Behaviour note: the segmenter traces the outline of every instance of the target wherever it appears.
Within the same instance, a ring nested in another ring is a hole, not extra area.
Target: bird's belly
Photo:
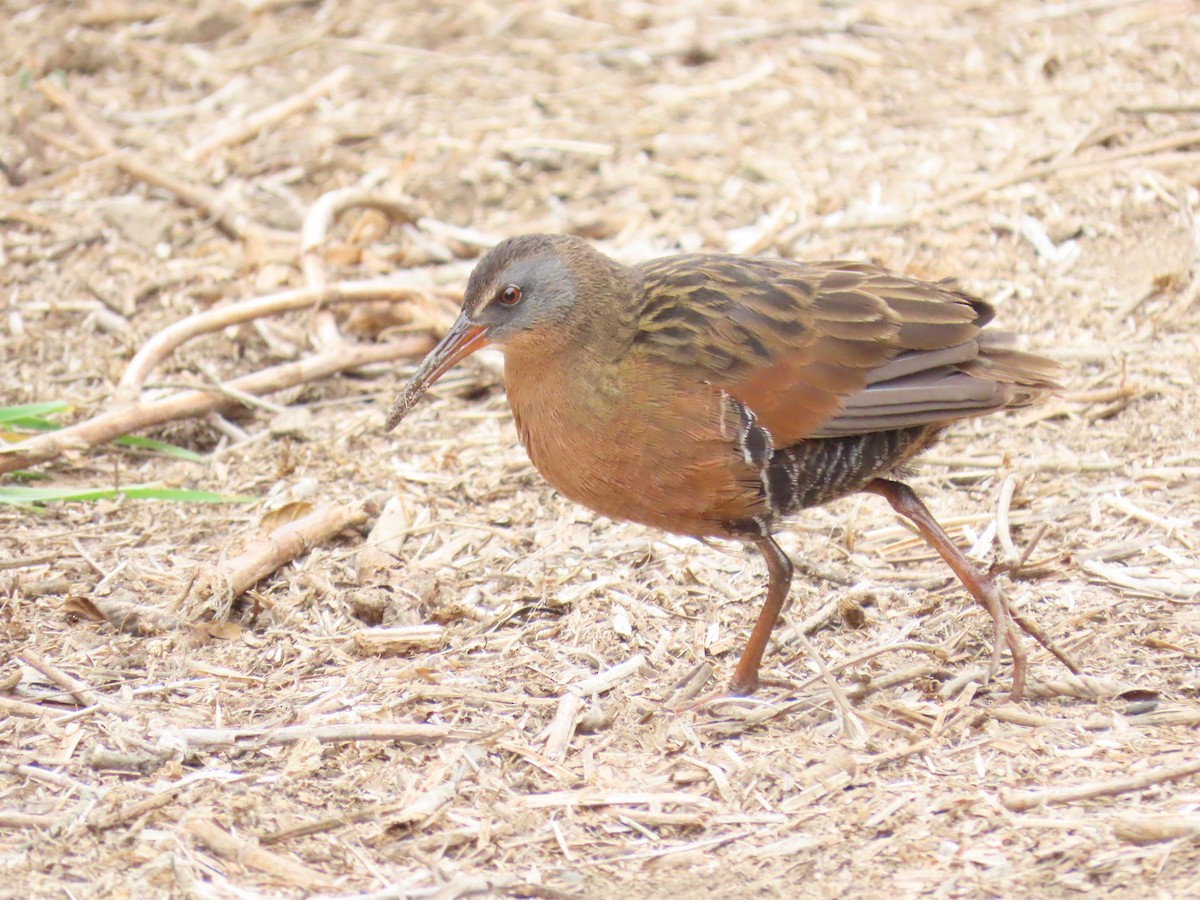
[[[619,385],[592,382],[569,391],[548,375],[535,383],[521,378],[515,391],[510,379],[509,396],[520,437],[534,466],[551,485],[569,498],[609,518],[633,521],[674,532],[696,536],[728,536],[727,524],[759,514],[753,483],[746,483],[735,456],[703,414],[680,415],[679,405],[621,391]]]

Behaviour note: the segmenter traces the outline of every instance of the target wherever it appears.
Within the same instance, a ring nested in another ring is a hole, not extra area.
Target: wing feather
[[[1054,385],[1054,363],[1013,349],[1007,334],[982,331],[994,314],[989,304],[960,290],[953,281],[930,283],[897,275],[869,264],[840,262],[807,264],[789,260],[709,254],[694,254],[653,260],[638,267],[644,284],[633,351],[645,350],[659,360],[700,374],[716,393],[724,392],[747,405],[781,448],[811,437],[834,437],[950,421],[1028,402]]]

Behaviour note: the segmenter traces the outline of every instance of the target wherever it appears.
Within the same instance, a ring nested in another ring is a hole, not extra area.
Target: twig
[[[238,555],[199,579],[199,590],[212,607],[217,621],[224,621],[235,599],[261,580],[285,564],[331,538],[345,528],[365,523],[368,515],[364,509],[329,503],[318,506],[303,517],[280,526],[252,543]]]
[[[150,2],[127,5],[111,5],[103,4],[84,10],[80,10],[78,16],[73,16],[75,26],[81,28],[106,28],[110,26],[138,22],[146,22],[169,13],[171,7]]]
[[[585,787],[585,788],[519,795],[511,798],[512,804],[526,810],[569,808],[588,808],[631,805],[646,806],[657,809],[667,805],[676,806],[696,806],[710,811],[719,807],[710,797],[695,793],[663,791],[608,791]]]
[[[1126,717],[1118,714],[1099,713],[1080,720],[1040,715],[1006,705],[987,709],[986,716],[1005,723],[1033,727],[1054,727],[1076,730],[1081,727],[1089,731],[1104,731],[1119,725],[1140,727],[1191,726],[1200,725],[1200,711],[1188,708],[1163,710]]]
[[[428,217],[422,216],[416,223],[418,228],[436,237],[448,239],[476,250],[486,250],[499,242],[500,238],[492,234],[479,231],[474,229],[457,226]]]
[[[99,695],[80,680],[56,667],[31,649],[26,648],[19,654],[22,660],[66,690],[79,702],[86,706],[95,706],[105,711],[127,719],[133,716],[123,705]]]
[[[565,759],[568,747],[576,726],[582,706],[582,700],[577,694],[568,692],[561,697],[555,715],[548,730],[545,746],[545,756],[551,763],[560,764]]]
[[[350,208],[367,207],[383,212],[393,220],[402,224],[415,222],[420,215],[412,199],[384,197],[374,192],[355,187],[330,191],[322,195],[309,209],[303,222],[300,255],[300,265],[309,289],[323,289],[327,282],[321,250],[327,238],[329,228],[338,215]],[[314,345],[321,350],[331,349],[346,342],[329,310],[318,309],[313,326]]]
[[[579,860],[578,866],[607,865],[622,862],[652,860],[676,854],[712,849],[733,841],[739,840],[750,835],[750,831],[741,831],[718,837],[699,840],[653,850],[635,852],[616,856]]]
[[[1200,834],[1200,815],[1123,815],[1115,819],[1112,824],[1113,830],[1116,837],[1134,844],[1143,845],[1168,841]]]
[[[40,553],[6,559],[0,559],[0,571],[36,566],[43,563],[54,562],[62,558],[61,553]]]
[[[140,392],[149,373],[183,343],[198,336],[222,330],[228,326],[279,313],[330,303],[353,303],[378,300],[397,301],[423,299],[427,294],[415,288],[382,281],[341,282],[326,286],[294,289],[251,299],[193,314],[164,328],[148,340],[130,361],[118,385],[116,396],[117,402],[132,402]]]
[[[847,694],[851,699],[860,700],[873,693],[919,680],[932,678],[944,671],[945,668],[926,661],[920,661],[877,676],[872,676],[869,681],[852,684],[847,688]],[[905,646],[901,644],[886,649],[901,649]]]
[[[85,549],[77,537],[71,536],[70,541],[76,552],[93,570],[97,574],[104,580],[108,578],[110,573]]]
[[[385,822],[388,828],[421,821],[430,817],[455,797],[457,789],[453,782],[446,782],[422,793],[413,800],[401,803],[393,802],[373,805],[362,809],[327,818],[283,828],[259,837],[259,843],[271,844],[298,837],[320,833],[360,822],[377,819]]]
[[[187,830],[219,855],[286,880],[294,886],[309,889],[332,887],[336,883],[332,877],[287,857],[267,850],[241,837],[234,836],[214,823],[197,819],[193,819],[184,823]]]
[[[866,741],[866,730],[852,709],[845,693],[818,650],[809,640],[802,629],[793,629],[796,637],[808,656],[816,666],[821,677],[824,681],[839,711],[843,729],[852,744],[861,747]]]
[[[28,764],[10,764],[0,763],[0,773],[19,775],[62,788],[85,797],[96,797],[102,792],[97,788],[77,780],[63,773]]]
[[[43,829],[49,829],[56,825],[60,820],[58,816],[43,814],[32,814],[9,810],[0,810],[0,828],[16,828],[29,827]]]
[[[218,149],[241,143],[252,138],[264,129],[282,122],[297,113],[313,105],[323,96],[336,90],[354,72],[351,66],[341,66],[301,91],[283,100],[252,113],[240,120],[217,128],[210,137],[193,146],[185,155],[186,159],[193,162],[201,160]]]
[[[277,728],[183,728],[178,731],[189,749],[212,749],[239,746],[245,744],[260,746],[286,745],[308,738],[324,743],[363,741],[384,741],[420,744],[441,740],[457,740],[478,737],[482,734],[448,726],[410,723],[354,723],[320,726],[284,726]]]
[[[508,694],[492,691],[485,691],[457,685],[439,685],[414,682],[406,685],[404,693],[408,699],[428,699],[451,700],[480,705],[502,704],[534,708],[541,707],[557,706],[559,701],[551,697],[537,697],[526,694]]]
[[[855,34],[853,25],[820,26],[804,20],[781,24],[755,25],[744,28],[718,31],[706,37],[704,48],[714,51],[725,47],[782,37],[813,38]],[[684,39],[674,39],[661,45],[644,48],[647,55],[654,59],[685,54],[695,49],[695,37],[689,36]]]
[[[405,809],[402,803],[388,802],[375,804],[353,811],[313,821],[295,824],[260,836],[258,840],[262,844],[272,844],[295,838],[321,833],[365,821],[378,819],[391,812]]]
[[[106,597],[92,596],[89,601],[92,607],[110,624],[124,633],[139,636],[162,634],[184,628],[185,622],[169,611],[144,602],[145,596],[124,588],[119,588]],[[195,578],[194,569],[190,579]]]
[[[1163,517],[1137,506],[1117,492],[1102,495],[1101,500],[1103,504],[1125,515],[1147,524],[1158,527],[1184,541],[1184,535],[1178,532],[1189,532],[1193,524],[1189,520]]]
[[[562,766],[551,762],[545,756],[522,744],[512,741],[503,741],[495,743],[495,749],[511,753],[523,759],[546,774],[563,783],[571,784],[579,781],[579,776]]]
[[[1049,529],[1049,522],[1043,522],[1038,528],[1017,559],[1010,569],[1010,576],[1013,580],[1017,579],[1019,575],[1028,562],[1033,552],[1036,548]]]
[[[786,622],[784,628],[780,629],[777,639],[780,644],[784,644],[791,632],[806,635],[811,635],[824,627],[840,615],[841,605],[848,595],[852,594],[862,607],[874,604],[874,597],[866,592],[855,594],[851,592],[839,591],[834,594],[817,609],[798,623]]]
[[[353,633],[352,637],[360,652],[366,655],[403,655],[436,649],[442,646],[446,639],[444,627],[434,623],[387,628],[371,628],[359,630]]]
[[[691,708],[689,701],[696,697],[700,690],[712,677],[714,670],[712,665],[706,662],[701,662],[687,671],[684,676],[673,685],[670,693],[672,706],[684,709]]]
[[[1185,103],[1172,104],[1141,104],[1119,105],[1115,108],[1118,112],[1137,115],[1142,114],[1175,114],[1200,112],[1200,103]]]
[[[12,203],[22,203],[36,198],[58,185],[96,170],[119,165],[120,158],[127,155],[127,151],[117,150],[111,153],[105,153],[95,157],[68,164],[49,174],[29,182],[7,194],[5,199]]]
[[[1013,21],[1022,25],[1031,23],[1058,20],[1078,15],[1087,15],[1123,7],[1142,4],[1146,0],[1068,0],[1061,2],[1036,4],[1032,8],[1016,13],[1013,17]]]
[[[9,221],[18,222],[53,233],[57,231],[59,226],[57,222],[51,219],[14,204],[0,200],[0,222]]]
[[[1011,567],[1018,559],[1020,555],[1016,549],[1012,539],[1009,515],[1012,500],[1016,486],[1016,476],[1009,472],[1002,482],[997,503],[996,521],[996,535],[1001,551],[1001,564]]]
[[[340,214],[351,208],[369,208],[382,212],[399,224],[417,223],[420,215],[416,202],[406,197],[389,197],[357,187],[328,191],[319,197],[306,214],[302,229],[300,257],[301,268],[307,285],[312,289],[323,288],[327,281],[320,252],[333,222]]]
[[[542,885],[528,885],[518,877],[499,873],[489,873],[485,875],[467,875],[448,880],[437,879],[435,883],[427,887],[416,887],[403,884],[393,884],[380,890],[367,893],[358,892],[328,896],[323,900],[455,900],[459,898],[493,896],[516,896],[545,897],[555,900],[566,895]]]
[[[391,496],[375,520],[365,542],[355,554],[354,566],[361,583],[370,583],[380,574],[385,578],[391,577],[387,574],[395,568],[397,561],[402,559],[402,546],[406,536],[404,532],[413,525],[412,511],[398,496]]]
[[[1200,760],[1194,760],[1183,765],[1156,768],[1139,775],[1103,782],[1095,782],[1074,786],[1023,792],[1001,789],[1000,800],[1008,809],[1019,812],[1043,805],[1050,805],[1109,796],[1142,789],[1158,784],[1182,779],[1200,773]]]
[[[1093,560],[1081,562],[1080,568],[1089,574],[1136,594],[1151,597],[1173,597],[1185,600],[1191,600],[1200,594],[1200,579],[1188,578],[1181,580],[1173,580],[1148,572],[1142,567],[1135,575],[1135,569],[1106,564]]]
[[[568,690],[579,695],[595,694],[607,690],[635,674],[646,664],[646,657],[642,654],[638,654],[628,660],[609,669],[568,686]]]
[[[288,408],[282,405],[238,389],[223,379],[210,362],[202,361],[197,365],[197,369],[208,379],[212,390],[216,391],[227,397],[249,410],[260,410],[275,416],[284,414]]]
[[[39,718],[45,714],[47,710],[43,706],[0,695],[0,714],[7,715],[18,715],[30,718]]]
[[[168,804],[186,785],[177,783],[165,788],[161,791],[141,800],[122,805],[115,810],[97,816],[88,823],[93,830],[104,830],[123,823]]]

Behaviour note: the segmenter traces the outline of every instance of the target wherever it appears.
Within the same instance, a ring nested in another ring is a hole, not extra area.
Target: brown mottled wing
[[[636,341],[662,360],[693,372],[700,371],[712,386],[747,404],[780,448],[810,437],[830,437],[895,429],[953,420],[1016,404],[1051,384],[1053,363],[1004,347],[1003,335],[981,335],[981,330],[993,316],[991,306],[945,282],[935,284],[909,279],[866,264],[841,262],[809,264],[777,259],[697,254],[658,259],[640,265],[644,287]]]

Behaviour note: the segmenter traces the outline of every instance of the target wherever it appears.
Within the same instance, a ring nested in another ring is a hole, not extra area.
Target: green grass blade
[[[13,424],[26,419],[42,419],[46,416],[69,411],[72,407],[64,401],[48,401],[44,402],[7,407],[0,407],[0,424]]]
[[[204,456],[188,449],[162,441],[133,435],[127,435],[117,439],[115,443],[121,446],[136,448],[164,454],[188,461],[199,462],[204,461]]]
[[[18,443],[27,436],[7,429],[23,429],[35,431],[54,431],[62,427],[58,424],[49,420],[47,416],[69,411],[72,407],[63,401],[49,401],[10,407],[0,407],[0,441],[12,444]],[[163,441],[132,435],[125,435],[115,440],[116,445],[150,451],[193,462],[204,461],[204,456],[188,449]]]
[[[26,505],[59,502],[80,502],[114,498],[120,496],[132,499],[193,503],[253,503],[257,498],[241,495],[231,495],[214,492],[171,488],[146,484],[125,486],[120,488],[40,487],[0,486],[0,504]]]
[[[250,503],[255,502],[260,498],[244,495],[223,494],[216,492],[182,489],[173,489],[148,487],[144,488],[122,489],[117,492],[132,499],[141,499],[196,503]]]
[[[10,428],[24,429],[42,431],[51,431],[60,429],[61,425],[39,417],[26,417],[10,419],[2,423]],[[16,441],[25,436],[5,430],[0,433],[6,435],[6,439],[10,439]]]

